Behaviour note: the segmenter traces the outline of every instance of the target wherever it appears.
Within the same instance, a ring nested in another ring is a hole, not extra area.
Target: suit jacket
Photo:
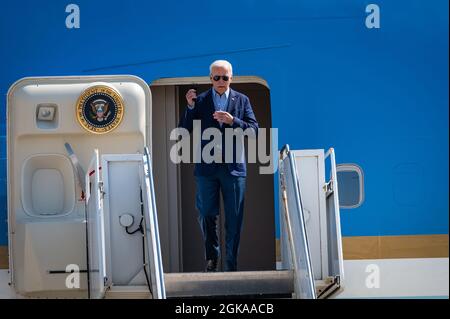
[[[248,96],[231,89],[228,98],[228,105],[226,111],[234,117],[232,125],[223,123],[222,128],[218,121],[213,118],[213,114],[216,110],[214,105],[212,93],[213,87],[197,96],[195,106],[192,110],[187,107],[183,117],[181,117],[179,126],[184,128],[191,132],[193,131],[193,120],[201,120],[201,133],[203,136],[203,131],[208,128],[213,127],[219,129],[222,133],[222,162],[224,162],[225,146],[225,128],[240,128],[245,131],[248,128],[253,128],[256,135],[258,130],[258,124],[254,114]],[[242,151],[244,146],[242,139],[233,139],[233,148],[234,154],[232,163],[227,163],[228,171],[235,176],[246,176],[246,172],[245,155],[240,161],[236,159],[236,151],[237,143],[241,143]],[[215,173],[218,166],[216,162],[210,163],[205,163],[202,158],[201,163],[196,163],[195,168],[195,176],[209,176]],[[202,140],[201,145],[201,150],[203,151],[204,146],[214,139],[212,137],[208,140]]]

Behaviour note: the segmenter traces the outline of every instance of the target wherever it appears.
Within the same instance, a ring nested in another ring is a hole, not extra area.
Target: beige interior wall
[[[153,163],[156,203],[157,207],[161,246],[163,261],[163,267],[166,272],[176,272],[180,271],[180,259],[179,240],[181,229],[178,224],[177,177],[177,166],[169,160],[168,155],[172,144],[170,140],[170,132],[176,125],[176,100],[175,96],[176,92],[175,86],[170,85],[168,86],[159,86],[151,87],[153,102],[153,122],[152,129],[153,139],[152,141],[154,150],[153,155]]]

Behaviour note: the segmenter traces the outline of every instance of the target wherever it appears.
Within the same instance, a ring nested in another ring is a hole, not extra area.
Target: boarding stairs
[[[144,264],[148,280],[146,285],[119,286],[107,283],[106,277],[101,281],[102,275],[97,266],[92,270],[93,260],[102,263],[95,255],[101,250],[101,240],[96,242],[99,249],[94,249],[90,256],[91,267],[89,284],[90,298],[104,298],[108,299],[121,298],[151,298],[155,299],[176,298],[253,297],[258,298],[284,298],[313,299],[330,297],[343,288],[343,268],[336,169],[334,150],[330,149],[325,155],[322,150],[308,151],[291,151],[287,144],[280,152],[278,176],[279,180],[280,200],[282,261],[284,270],[223,272],[209,273],[164,273],[158,232],[153,180],[150,155],[146,149],[142,162],[145,210],[143,217],[145,227],[144,238],[147,260]],[[311,165],[324,168],[325,159],[330,159],[330,177],[328,181],[320,180],[326,175],[320,169],[316,177],[323,200],[320,223],[321,235],[319,244],[311,242],[308,237],[314,230],[314,218],[305,215],[303,194],[307,193],[299,175],[298,164],[308,166],[307,160],[315,157],[316,161]],[[97,223],[91,219],[89,235],[96,237],[93,228],[98,227]],[[101,199],[101,187],[97,184],[98,193],[96,199]],[[314,267],[320,267],[320,271],[314,272]],[[320,261],[315,264],[313,258]]]

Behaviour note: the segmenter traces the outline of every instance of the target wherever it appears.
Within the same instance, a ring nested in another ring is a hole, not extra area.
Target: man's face
[[[219,67],[213,67],[211,72],[210,79],[212,83],[214,88],[219,94],[223,94],[229,87],[232,80],[232,77],[229,70],[227,68]],[[224,76],[228,77],[228,81],[223,80],[223,76]]]

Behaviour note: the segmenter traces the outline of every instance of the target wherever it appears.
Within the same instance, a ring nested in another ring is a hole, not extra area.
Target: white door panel
[[[98,150],[95,151],[86,174],[86,200],[87,234],[88,260],[88,281],[89,297],[94,299],[103,298],[105,293],[106,272],[105,249],[105,236],[104,219],[102,194],[99,170],[99,157]]]

